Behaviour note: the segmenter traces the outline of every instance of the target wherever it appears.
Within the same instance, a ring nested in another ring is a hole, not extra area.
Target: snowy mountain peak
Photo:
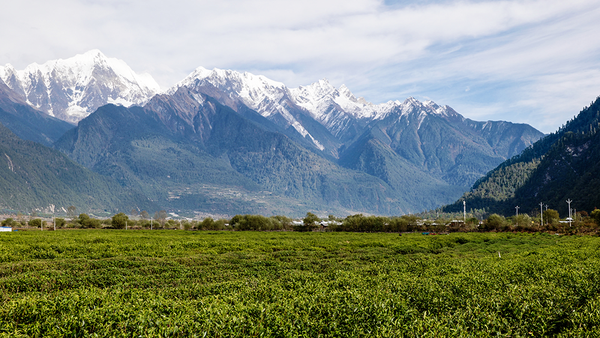
[[[229,85],[233,85],[237,88],[243,87],[256,89],[261,88],[265,89],[272,88],[285,88],[284,84],[267,78],[261,75],[256,75],[246,72],[241,73],[236,71],[217,69],[209,70],[203,67],[198,67],[189,75],[172,89],[171,90],[184,86],[188,87],[201,84],[201,83],[210,84],[216,87],[221,87]]]
[[[405,100],[402,104],[405,106],[420,107],[424,106],[423,105],[422,102],[411,96],[406,99]]]
[[[457,117],[464,118],[459,114],[450,107],[446,105],[442,106],[439,105],[433,101],[429,100],[422,102],[418,100],[413,97],[409,97],[403,102],[399,106],[401,110],[401,115],[412,114],[418,114],[422,116],[432,115],[436,115],[444,117]],[[399,103],[398,101],[395,102]]]
[[[127,106],[146,103],[154,94],[160,92],[160,87],[149,74],[137,74],[122,60],[107,57],[100,51],[95,49],[67,59],[52,60],[42,64],[33,63],[21,70],[16,70],[10,64],[0,68],[0,77],[7,85],[27,102],[33,106],[51,115],[70,122],[77,122],[85,117],[104,104],[113,103]]]
[[[240,100],[244,104],[267,117],[270,113],[263,107],[270,102],[276,102],[282,99],[286,95],[288,91],[284,84],[276,81],[271,80],[264,76],[260,75],[256,75],[246,72],[242,73],[231,70],[224,70],[218,69],[208,70],[202,67],[199,67],[167,92],[171,93],[175,92],[178,88],[183,87],[194,89],[209,95],[215,95],[222,98],[224,94],[228,96],[231,101],[235,101]],[[226,104],[234,109],[238,109],[232,102]]]
[[[311,141],[318,149],[323,150],[324,146],[308,132],[304,126],[293,115],[289,109],[296,104],[291,100],[290,90],[282,83],[271,80],[261,75],[255,75],[247,72],[241,73],[236,71],[216,69],[208,70],[200,66],[186,78],[168,91],[173,94],[178,88],[182,87],[214,97],[235,110],[239,108],[240,103],[256,111],[266,118],[283,119],[286,124],[286,128],[291,126],[301,135]]]

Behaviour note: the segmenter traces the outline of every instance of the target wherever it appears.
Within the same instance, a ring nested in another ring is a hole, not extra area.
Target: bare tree
[[[67,208],[67,215],[72,221],[75,217],[76,209],[76,207],[72,205]]]
[[[164,228],[164,225],[168,216],[168,215],[165,210],[163,210],[155,212],[154,217],[155,221],[156,219]]]

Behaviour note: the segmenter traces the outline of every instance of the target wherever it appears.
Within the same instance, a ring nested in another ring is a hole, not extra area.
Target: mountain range
[[[392,101],[377,105],[366,102],[363,98],[356,98],[343,84],[338,90],[324,79],[308,86],[289,89],[282,84],[257,75],[215,69],[210,71],[200,67],[168,92],[172,93],[178,88],[185,87],[210,96],[236,111],[250,108],[283,129],[287,136],[314,151],[347,167],[357,169],[365,166],[355,162],[366,149],[358,145],[377,143],[399,159],[392,160],[407,162],[430,175],[451,185],[462,187],[469,186],[496,164],[516,154],[544,135],[528,125],[496,121],[478,122],[465,118],[448,106],[440,106],[431,101],[422,103],[411,97],[402,102]]]
[[[19,72],[9,65],[0,69],[0,86],[4,85],[6,95],[40,115],[78,123],[77,127],[64,126],[44,140],[83,166],[117,181],[121,186],[140,192],[158,206],[178,211],[206,212],[215,214],[262,213],[304,214],[307,210],[345,214],[359,212],[382,214],[401,214],[419,211],[456,200],[478,179],[504,160],[518,154],[544,135],[529,125],[498,121],[479,122],[465,118],[450,107],[413,99],[375,104],[354,96],[346,86],[336,88],[324,79],[295,89],[262,76],[227,70],[199,68],[173,87],[161,93],[151,77],[136,74],[121,61],[107,58],[97,50],[66,60],[50,61],[40,66],[34,64]],[[30,139],[39,133],[22,132],[20,137]]]

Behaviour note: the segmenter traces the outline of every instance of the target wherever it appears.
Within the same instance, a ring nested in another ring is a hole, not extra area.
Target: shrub
[[[591,212],[590,216],[596,223],[596,224],[600,226],[600,209],[595,209]]]
[[[118,213],[112,217],[112,227],[116,229],[124,229],[126,226],[129,219],[127,215],[123,213]]]
[[[64,218],[55,218],[54,221],[56,225],[57,228],[60,228],[65,227],[67,222],[66,221]]]
[[[29,226],[41,228],[44,223],[41,219],[37,218],[29,221]]]
[[[484,229],[490,231],[492,230],[501,231],[505,230],[506,226],[507,226],[505,218],[503,216],[496,214],[491,214],[485,221],[483,225]]]

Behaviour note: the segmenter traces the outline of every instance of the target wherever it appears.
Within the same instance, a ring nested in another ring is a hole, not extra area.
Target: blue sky
[[[20,70],[30,63],[70,57],[92,49],[99,49],[108,56],[122,59],[138,72],[148,72],[165,88],[173,85],[197,67],[231,69],[261,74],[292,87],[309,84],[325,77],[336,86],[345,84],[357,95],[375,103],[404,99],[409,96],[449,105],[466,117],[478,120],[505,120],[530,124],[546,133],[554,131],[600,95],[600,1],[583,0],[453,1],[416,0],[412,1],[338,0],[269,1],[263,0],[180,1],[136,0],[66,0],[44,1],[22,0],[4,4],[0,27],[3,42],[0,47],[0,64],[10,63]]]

